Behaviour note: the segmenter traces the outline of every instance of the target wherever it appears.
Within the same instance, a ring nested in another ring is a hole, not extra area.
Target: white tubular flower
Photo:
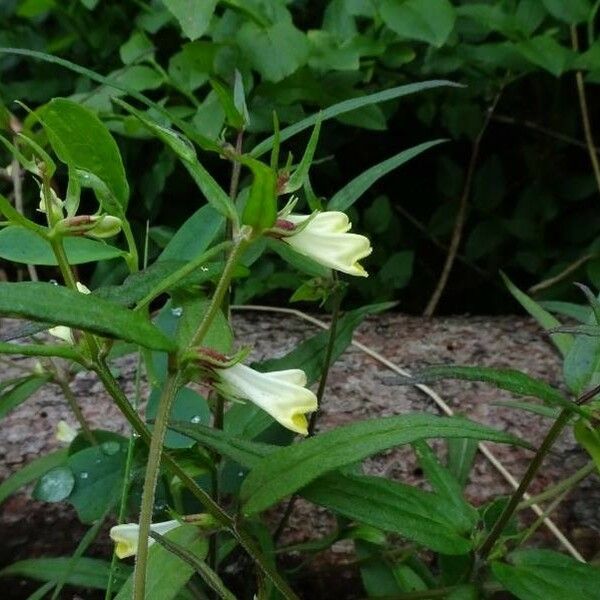
[[[305,387],[307,382],[304,370],[294,369],[261,373],[239,362],[229,367],[213,369],[219,379],[214,384],[224,395],[249,400],[269,414],[283,426],[290,430],[306,436],[308,432],[308,422],[305,414],[317,411],[317,398],[314,393]]]
[[[290,214],[283,219],[284,229],[286,221],[299,229],[295,233],[293,229],[280,238],[299,253],[304,255],[327,267],[352,275],[365,277],[369,275],[358,262],[372,253],[372,248],[369,239],[364,236],[347,232],[352,228],[346,213],[335,211],[325,211],[312,216]],[[307,219],[311,219],[303,228],[302,225]]]
[[[76,342],[72,331],[70,327],[64,326],[56,326],[49,329],[48,332],[49,334],[70,344],[74,346]],[[85,285],[79,282],[76,282],[76,286],[78,291],[83,294],[90,294],[91,292]]]
[[[139,526],[136,522],[113,526],[110,531],[110,537],[115,543],[115,552],[117,557],[121,559],[136,555],[138,547]],[[150,530],[159,534],[163,535],[181,525],[180,521],[174,520],[151,524]],[[156,542],[152,537],[148,539],[149,546]]]
[[[65,421],[61,419],[57,425],[55,436],[58,441],[69,444],[74,440],[77,435],[77,431],[72,427]]]

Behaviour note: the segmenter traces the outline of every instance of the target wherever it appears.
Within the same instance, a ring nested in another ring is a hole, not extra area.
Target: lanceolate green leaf
[[[370,168],[351,181],[334,195],[331,199],[328,205],[328,210],[338,210],[345,211],[357,201],[378,179],[432,147],[444,142],[447,140],[440,139],[424,143],[405,150],[386,160]]]
[[[571,557],[555,552],[547,550],[518,550],[509,555],[510,564],[497,561],[492,563],[492,571],[495,577],[513,594],[520,600],[538,600],[542,599],[553,600],[589,600],[597,597],[600,586],[600,569],[591,565],[580,562]]]
[[[510,292],[521,305],[544,329],[548,330],[560,327],[561,323],[550,313],[542,307],[513,284],[505,274],[501,273],[504,282]],[[551,335],[551,339],[562,355],[565,356],[573,344],[573,338],[570,334],[558,333]]]
[[[94,113],[88,109],[70,100],[58,98],[52,100],[39,111],[39,116],[54,150],[61,161],[82,174],[84,179],[87,174],[92,174],[102,181],[124,213],[128,201],[129,189],[121,157],[116,143],[107,129]]]
[[[10,226],[0,230],[0,258],[14,262],[28,264],[47,266],[57,266],[56,258],[49,243],[32,231],[21,226]],[[70,264],[74,265],[116,258],[123,256],[124,252],[118,248],[102,242],[82,237],[66,237],[63,243]]]
[[[487,367],[477,367],[454,365],[440,365],[426,368],[421,372],[414,375],[418,381],[433,381],[441,379],[455,379],[486,382],[501,388],[521,395],[537,397],[550,404],[571,410],[586,416],[586,412],[575,404],[566,399],[559,391],[543,381],[535,379],[524,373],[513,369],[499,369]]]
[[[71,557],[29,559],[20,561],[8,566],[0,571],[0,577],[25,577],[40,581],[51,581],[56,582],[62,579],[64,573],[68,573],[65,583],[69,585],[98,589],[105,589],[108,583],[110,568],[110,563],[103,560],[81,557],[73,567]],[[131,566],[119,565],[115,572],[115,579],[117,584],[121,584],[131,570]]]
[[[320,112],[310,116],[280,131],[279,138],[281,142],[285,141],[300,132],[315,125],[320,118],[322,122],[327,120],[363,107],[380,103],[425,90],[443,86],[461,87],[460,85],[447,80],[431,80],[397,87],[364,96],[343,101],[328,107]],[[275,138],[271,136],[256,146],[250,153],[253,157],[258,157],[270,151],[273,146]]]
[[[159,544],[154,544],[149,551],[145,600],[170,600],[176,597],[182,588],[192,576],[194,569],[180,558],[167,550]],[[208,543],[198,528],[190,525],[183,525],[166,534],[165,538],[174,542],[199,558],[204,558],[208,550]],[[131,600],[133,587],[133,574],[121,588],[115,600]]]
[[[24,486],[34,481],[48,471],[65,463],[68,456],[68,449],[64,448],[37,458],[13,474],[0,484],[0,503]]]
[[[45,384],[50,379],[46,376],[32,376],[24,379],[0,395],[0,418],[4,417],[5,415],[26,400]]]
[[[368,420],[340,427],[279,450],[257,465],[250,473],[241,488],[241,497],[244,503],[243,511],[247,514],[257,513],[308,484],[315,479],[342,466],[360,461],[369,456],[386,449],[423,439],[465,437],[522,445],[526,445],[513,436],[461,418],[438,417],[425,414],[409,414],[398,416]]]
[[[188,171],[204,195],[207,201],[220,213],[229,218],[236,219],[237,213],[229,197],[197,159],[195,150],[190,142],[180,134],[153,121],[146,115],[120,99],[115,99],[115,102],[139,119],[153,134],[171,148]]]
[[[174,343],[170,340],[140,313],[135,313],[115,303],[90,295],[82,294],[66,288],[48,283],[34,282],[22,282],[20,283],[0,283],[0,315],[17,317],[63,325],[92,332],[104,336],[132,342],[151,349],[170,351],[174,349]]]
[[[142,94],[110,77],[105,77],[91,70],[64,59],[45,53],[23,48],[12,48],[0,47],[0,54],[11,54],[25,56],[46,62],[56,64],[88,78],[93,81],[124,92],[163,115],[170,121],[177,125],[187,136],[201,147],[220,154],[221,149],[217,143],[210,139],[200,134],[183,120],[172,114],[160,104],[152,101]]]
[[[308,175],[314,156],[319,137],[321,125],[321,120],[319,115],[317,115],[317,122],[316,122],[307,145],[303,156],[298,166],[289,179],[285,186],[284,193],[293,193],[302,187],[307,179]]]
[[[253,174],[253,179],[246,204],[243,211],[242,220],[244,224],[249,225],[259,232],[270,227],[274,224],[277,217],[277,177],[275,171],[268,166],[250,157],[240,157],[241,162],[250,168]]]
[[[477,519],[477,514],[474,510],[470,520],[465,520],[465,515],[451,502],[446,498],[405,484],[389,481],[383,478],[351,475],[336,472],[322,477],[300,491],[301,495],[312,502],[326,507],[349,518],[390,532],[394,532],[434,550],[448,554],[463,554],[471,549],[469,534]]]

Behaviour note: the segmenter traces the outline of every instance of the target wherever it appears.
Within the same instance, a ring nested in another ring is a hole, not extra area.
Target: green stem
[[[517,510],[523,510],[530,507],[534,504],[539,504],[548,500],[559,494],[572,488],[595,471],[597,467],[592,460],[585,465],[569,477],[548,488],[539,494],[529,498],[519,504]]]
[[[513,493],[508,503],[479,549],[478,555],[481,560],[485,560],[487,558],[511,517],[517,509],[520,502],[544,460],[557,438],[564,428],[572,415],[572,411],[564,408],[546,435],[535,455],[529,465],[525,474],[518,487]]]
[[[199,256],[186,264],[165,278],[136,305],[135,310],[139,310],[149,305],[152,300],[170,289],[180,281],[192,273],[215,256],[232,245],[232,241],[224,241]]]
[[[133,600],[144,600],[150,529],[154,506],[156,485],[157,485],[160,468],[162,449],[167,429],[171,408],[175,395],[181,384],[181,378],[175,374],[170,374],[163,388],[160,399],[154,427],[151,438],[149,450],[141,503],[139,523],[138,546],[135,563]]]
[[[131,470],[133,465],[133,452],[135,445],[135,436],[130,436],[129,440],[123,479],[123,485],[121,491],[121,496],[119,506],[119,512],[117,518],[117,524],[123,523],[127,512],[127,498],[129,493],[130,485]],[[139,350],[136,371],[135,384],[134,409],[136,409],[141,399],[141,372],[142,354]],[[115,552],[113,551],[110,568],[108,584],[105,594],[105,600],[111,600],[112,596],[112,589],[114,582],[114,573],[118,558]]]
[[[134,600],[144,600],[150,528],[154,504],[156,487],[158,480],[163,444],[167,429],[171,407],[177,391],[182,384],[182,378],[180,374],[170,374],[162,390],[150,444],[142,497],[139,522],[138,547],[136,559],[134,578]],[[201,344],[221,306],[230,284],[231,279],[241,253],[245,250],[247,242],[241,237],[232,250],[220,278],[206,313],[190,343],[190,348]]]
[[[163,459],[165,466],[170,473],[180,479],[183,484],[203,506],[206,511],[219,523],[231,533],[254,560],[261,569],[270,579],[287,600],[297,600],[297,597],[285,581],[263,554],[260,549],[249,534],[235,522],[234,518],[225,512],[185,471],[169,454],[164,454]],[[94,369],[107,391],[144,443],[149,444],[151,439],[151,433],[131,405],[114,378],[108,367],[102,360],[94,365]]]
[[[233,273],[239,259],[243,252],[247,249],[249,243],[245,238],[241,238],[234,244],[214,293],[209,306],[205,315],[190,343],[188,348],[192,348],[201,344],[214,318],[220,309],[224,298],[228,291]]]
[[[139,270],[139,257],[135,240],[129,223],[123,215],[122,222],[122,230],[125,236],[128,247],[128,254],[124,257],[130,272],[134,273]]]

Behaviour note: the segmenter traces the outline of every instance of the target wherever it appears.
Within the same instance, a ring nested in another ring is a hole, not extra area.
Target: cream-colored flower
[[[118,558],[122,559],[133,556],[137,553],[139,534],[139,525],[136,523],[127,523],[112,527],[110,531],[110,537],[115,543],[115,552]],[[151,524],[150,531],[163,535],[181,525],[180,521],[174,520]],[[149,538],[148,544],[151,545],[156,541],[152,538]]]
[[[74,346],[76,342],[74,337],[73,332],[70,327],[64,326],[56,326],[49,329],[48,332],[49,334],[70,344]],[[78,291],[83,294],[90,294],[91,292],[85,285],[79,282],[76,282],[76,286]]]
[[[58,441],[69,444],[74,440],[77,435],[77,431],[66,422],[66,421],[62,420],[58,422],[56,430],[55,437]]]
[[[286,428],[303,435],[307,435],[308,422],[305,414],[316,411],[318,403],[315,394],[305,387],[307,382],[305,371],[294,369],[261,373],[239,362],[229,367],[213,369],[219,379],[214,384],[224,395],[251,401],[273,417],[277,421]]]
[[[290,214],[282,220],[294,225],[299,231],[292,230],[280,238],[298,252],[327,267],[355,276],[369,276],[364,268],[359,264],[360,260],[371,254],[372,250],[370,241],[367,237],[349,232],[351,225],[346,213],[335,211],[324,211],[312,216]],[[301,226],[309,219],[304,227]]]

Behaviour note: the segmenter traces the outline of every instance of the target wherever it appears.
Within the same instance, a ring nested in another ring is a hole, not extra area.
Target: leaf
[[[283,370],[291,368],[301,369],[305,372],[309,385],[316,381],[320,376],[329,338],[329,331],[323,331],[302,342],[293,350],[283,357],[268,360],[252,366],[261,371]],[[339,319],[336,329],[336,333],[331,360],[332,365],[351,343],[353,333],[367,315],[379,313],[389,309],[396,303],[381,303],[363,307],[349,312]]]
[[[268,166],[250,157],[240,157],[240,161],[251,169],[253,174],[253,180],[251,184],[249,194],[242,215],[242,223],[251,226],[256,232],[260,232],[274,225],[277,215],[277,176],[274,170]]]
[[[114,440],[104,442],[97,445],[88,447],[69,456],[67,464],[74,476],[75,485],[69,497],[69,501],[77,511],[79,519],[85,523],[91,523],[103,516],[109,508],[116,503],[120,495],[123,482],[127,452],[127,441],[122,437],[120,441]]]
[[[356,98],[348,99],[330,106],[323,110],[297,122],[279,132],[279,138],[282,142],[307,129],[314,126],[319,118],[322,123],[327,120],[361,108],[377,104],[422,91],[444,86],[462,87],[458,84],[447,80],[430,80],[396,87]],[[275,141],[275,136],[271,136],[256,146],[249,154],[254,157],[258,157],[270,151]]]
[[[548,550],[516,550],[509,555],[510,564],[497,561],[491,563],[492,572],[504,587],[521,600],[561,599],[578,600],[589,600],[596,597],[600,584],[600,570],[588,564],[580,562],[571,557]]]
[[[456,514],[454,518],[466,529],[471,529],[477,520],[477,511],[464,499],[461,485],[450,471],[440,463],[437,457],[426,441],[419,440],[413,444],[413,448],[425,475],[433,490],[435,492],[455,507]]]
[[[581,23],[587,20],[591,12],[591,6],[589,0],[542,0],[543,5],[550,14],[556,18],[571,24]]]
[[[518,52],[531,63],[548,71],[556,77],[559,77],[565,70],[569,68],[575,57],[574,53],[569,49],[562,46],[552,37],[548,35],[539,35],[517,43],[515,47]]]
[[[279,450],[257,465],[250,473],[242,485],[241,492],[244,513],[248,515],[259,512],[332,470],[354,463],[383,450],[422,439],[462,437],[522,445],[526,445],[513,436],[461,418],[438,417],[424,414],[409,414],[398,416],[368,420],[343,426]]]
[[[598,429],[592,428],[589,424],[582,420],[579,420],[574,427],[574,434],[577,441],[588,453],[593,460],[598,470],[600,471],[600,433]]]
[[[185,36],[191,39],[192,41],[202,36],[207,30],[218,0],[203,0],[199,2],[196,0],[162,0],[166,7],[178,21]]]
[[[153,544],[149,551],[147,568],[145,600],[170,600],[176,597],[181,589],[194,573],[194,569],[180,558],[158,544]],[[191,525],[183,525],[167,533],[164,537],[182,547],[197,557],[203,559],[208,551],[208,542],[202,535],[199,529]],[[133,575],[131,575],[120,590],[115,600],[131,600],[133,591]]]
[[[189,140],[172,129],[159,124],[152,120],[148,116],[122,100],[117,98],[113,100],[137,118],[152,133],[170,148],[180,160],[208,201],[219,213],[231,219],[237,219],[237,213],[229,197],[197,159],[195,150]]]
[[[57,582],[62,578],[64,573],[69,572],[65,581],[68,585],[98,589],[106,589],[111,568],[109,562],[103,560],[83,557],[79,559],[75,565],[71,566],[71,557],[28,559],[16,562],[0,571],[0,577],[25,577],[40,581],[48,581]],[[118,585],[122,583],[127,575],[131,570],[130,566],[118,565],[114,571],[115,581]]]
[[[447,440],[448,451],[447,460],[447,469],[451,472],[462,487],[466,485],[477,452],[478,446],[477,440],[452,438]]]
[[[503,279],[505,284],[513,296],[521,305],[544,329],[549,330],[557,327],[561,325],[559,321],[550,313],[547,311],[513,284],[504,273],[500,273]],[[550,336],[552,340],[564,358],[573,344],[573,337],[567,334],[554,334]]]
[[[104,206],[105,210],[119,216],[123,214],[127,206],[129,189],[122,161],[117,144],[107,129],[94,113],[88,109],[70,100],[55,97],[39,111],[39,115],[50,142],[56,154],[62,162],[82,173],[84,179],[88,174],[97,177],[107,188],[120,210],[114,210],[115,206]]]
[[[388,27],[403,38],[426,42],[439,48],[444,45],[453,29],[456,17],[455,10],[449,0],[406,0],[402,2],[395,0],[384,0],[380,8],[381,18]]]
[[[336,210],[345,211],[351,206],[375,183],[383,176],[430,148],[446,141],[441,139],[426,142],[403,151],[375,165],[362,173],[347,184],[332,197],[328,205],[328,210]]]
[[[211,206],[207,205],[199,209],[184,222],[171,239],[157,260],[161,261],[172,260],[192,260],[205,251],[224,230],[224,217]]]
[[[579,395],[589,388],[600,382],[600,337],[582,334],[576,336],[574,343],[564,360],[563,365],[563,374],[565,382],[569,388],[575,395]],[[599,329],[594,326],[586,326],[597,330]]]
[[[101,335],[129,341],[151,349],[170,351],[176,348],[174,344],[140,313],[136,313],[109,301],[48,283],[34,282],[6,283],[0,282],[0,315],[18,317],[67,326],[92,332]]]
[[[38,481],[33,491],[33,499],[49,502],[59,502],[68,497],[73,489],[75,482],[73,471],[68,466],[60,466],[52,469],[43,475]]]
[[[298,166],[285,185],[284,189],[284,193],[292,193],[303,187],[308,178],[309,171],[312,163],[318,142],[320,132],[321,122],[319,117],[313,129],[302,158]]]
[[[10,226],[0,230],[0,258],[14,262],[28,264],[48,266],[57,266],[56,258],[50,244],[32,231],[20,226]],[[120,249],[102,242],[82,237],[65,237],[63,242],[69,263],[73,265],[112,259],[124,256],[124,252]]]
[[[477,367],[454,365],[440,365],[427,368],[420,372],[415,374],[414,379],[425,382],[435,381],[441,379],[455,379],[491,383],[497,387],[520,395],[531,396],[538,398],[549,404],[561,407],[586,416],[586,412],[574,403],[569,401],[557,390],[545,382],[534,378],[524,373],[514,369],[499,369],[487,367]]]
[[[33,375],[20,380],[12,387],[0,395],[0,418],[2,418],[12,410],[17,407],[28,398],[49,381],[49,377]]]
[[[309,54],[309,44],[305,34],[295,27],[291,21],[281,20],[273,24],[263,27],[251,21],[245,22],[237,32],[236,39],[242,54],[261,75],[267,81],[277,82],[292,74],[307,62]]]
[[[151,532],[151,536],[159,543],[170,552],[191,566],[195,572],[199,574],[207,585],[223,600],[236,600],[236,598],[225,586],[222,580],[217,573],[209,567],[207,563],[185,548],[163,536],[160,535],[155,532]]]
[[[0,503],[24,486],[37,479],[45,473],[54,468],[64,464],[68,455],[68,448],[58,450],[35,459],[3,481],[0,485]]]
[[[322,477],[301,491],[302,496],[312,502],[324,506],[349,518],[383,530],[396,533],[436,551],[448,554],[462,554],[469,551],[472,546],[468,536],[476,521],[476,510],[471,515],[471,520],[466,522],[463,515],[455,505],[439,495],[423,491],[409,485],[391,481],[378,477],[359,476],[337,473],[333,473]]]
[[[191,422],[195,424],[199,423],[208,424],[211,419],[211,412],[206,399],[195,391],[185,387],[179,389],[176,394],[173,403],[170,416],[171,420]],[[189,437],[171,431],[166,434],[164,444],[166,448],[189,448],[194,444],[194,440]],[[155,417],[157,412],[160,394],[160,389],[154,389],[148,399],[148,403],[146,409],[146,419],[152,421]]]

